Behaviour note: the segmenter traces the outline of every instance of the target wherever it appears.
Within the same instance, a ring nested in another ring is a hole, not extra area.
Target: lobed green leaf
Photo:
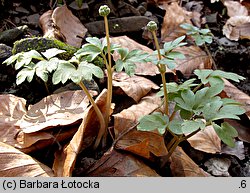
[[[144,116],[143,117],[139,119],[139,125],[137,127],[138,130],[143,131],[152,131],[157,129],[160,134],[164,134],[169,122],[169,120],[168,116],[162,114],[158,112],[154,112],[153,114]]]

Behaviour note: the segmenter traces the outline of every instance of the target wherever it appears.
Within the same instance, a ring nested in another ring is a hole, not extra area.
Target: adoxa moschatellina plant
[[[163,97],[165,107],[163,112],[155,112],[149,115],[144,116],[139,119],[139,124],[136,129],[143,131],[150,131],[157,130],[168,139],[166,146],[168,150],[168,154],[165,160],[169,158],[178,145],[183,141],[189,138],[206,127],[211,125],[222,141],[230,147],[234,147],[234,139],[237,135],[237,131],[228,123],[223,121],[226,119],[239,119],[239,115],[243,114],[245,111],[241,106],[241,104],[231,99],[225,98],[221,98],[219,95],[224,87],[224,83],[223,78],[238,82],[245,78],[234,73],[224,72],[225,71],[207,69],[203,70],[195,70],[194,73],[197,77],[188,80],[181,84],[178,84],[174,82],[166,83],[165,77],[166,67],[173,69],[175,65],[174,58],[183,59],[185,55],[175,51],[175,48],[187,44],[182,42],[185,38],[185,36],[181,36],[173,41],[164,43],[163,49],[160,49],[156,35],[157,26],[155,22],[151,21],[147,26],[148,30],[152,32],[155,44],[157,50],[155,54],[150,57],[150,61],[158,67],[162,77],[162,87],[158,94],[159,96]],[[168,107],[170,102],[174,105],[174,109],[170,111]]]
[[[97,148],[102,140],[102,146],[106,146],[106,138],[111,106],[112,96],[112,75],[114,70],[119,72],[125,69],[126,74],[133,75],[136,67],[135,63],[144,61],[148,55],[139,50],[134,50],[130,51],[126,48],[121,47],[110,43],[108,21],[107,17],[110,12],[109,6],[104,5],[99,8],[99,14],[104,17],[106,37],[103,41],[96,37],[90,37],[86,38],[87,43],[83,45],[81,49],[78,50],[70,60],[59,59],[57,55],[65,52],[66,51],[55,48],[48,49],[44,52],[40,52],[33,50],[16,54],[12,56],[3,62],[8,65],[15,63],[15,69],[20,70],[17,75],[16,80],[17,85],[18,85],[25,81],[31,82],[35,75],[45,82],[47,82],[49,78],[49,74],[52,74],[52,84],[65,83],[69,80],[79,85],[86,94],[98,117],[100,125],[98,134],[93,148]],[[93,77],[102,78],[104,77],[103,69],[100,67],[104,67],[107,71],[107,99],[105,117],[103,115],[98,106],[96,105],[94,100],[82,81],[85,80],[90,81]],[[114,66],[112,66],[111,55],[116,52],[121,56],[117,61],[116,59]]]

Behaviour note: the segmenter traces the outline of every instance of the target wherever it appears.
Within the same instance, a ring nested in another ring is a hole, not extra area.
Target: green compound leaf
[[[185,55],[179,52],[173,51],[171,52],[166,55],[168,57],[166,58],[173,59],[185,59]]]
[[[16,77],[16,84],[18,85],[25,81],[27,79],[28,82],[31,82],[33,78],[35,73],[35,69],[34,68],[26,67],[24,68],[20,71],[18,73]]]
[[[197,79],[193,78],[191,79],[190,79],[179,85],[177,83],[173,82],[167,83],[167,91],[169,94],[176,93],[179,91],[186,90],[190,89],[190,88],[199,85],[194,83],[194,81]],[[164,93],[163,88],[162,86],[160,90],[157,94],[157,96],[164,96]]]
[[[59,54],[66,52],[65,50],[61,50],[56,48],[53,48],[49,49],[44,52],[42,52],[43,56],[45,56],[48,60]]]
[[[71,80],[76,83],[78,83],[83,80],[88,80],[88,81],[92,80],[93,76],[93,75],[99,78],[103,78],[104,76],[104,74],[101,68],[91,63],[86,63],[88,62],[84,61],[80,63],[77,69],[74,74],[72,74]]]
[[[215,84],[219,81],[217,80],[216,82],[216,78],[222,79],[223,78],[228,79],[233,81],[238,82],[241,80],[244,80],[245,78],[241,76],[236,74],[237,73],[226,72],[219,70],[214,70],[216,71],[210,70],[202,70],[196,69],[194,72],[194,74],[196,74],[203,84],[207,84],[208,82],[214,84]]]
[[[201,119],[198,119],[194,120],[186,120],[182,121],[178,120],[174,120],[169,123],[169,129],[174,133],[178,135],[184,134],[188,134],[198,130],[199,129],[204,129],[206,125]]]
[[[190,90],[185,90],[181,92],[181,97],[178,97],[174,98],[174,100],[179,108],[184,109],[188,111],[192,111],[193,107],[195,104],[195,97],[194,93]]]
[[[183,43],[180,42],[184,40],[186,36],[182,36],[170,42],[168,42],[164,43],[163,49],[161,50],[161,54],[162,52],[166,54],[170,52],[174,49],[181,46],[188,44],[183,42]]]
[[[9,65],[15,62],[23,53],[18,53],[16,54],[11,56],[4,61],[3,64]]]
[[[231,147],[235,147],[234,138],[238,136],[238,134],[235,128],[230,125],[229,123],[225,122],[221,124],[221,126],[218,125],[214,123],[212,123],[212,125],[215,131],[222,141],[226,144]]]
[[[58,67],[54,73],[53,72],[52,80],[53,84],[57,84],[61,82],[64,84],[76,71],[76,69],[74,65],[70,63],[65,61],[64,63],[60,63],[58,66]]]
[[[179,26],[181,27],[187,31],[186,34],[191,36],[195,41],[196,45],[200,46],[206,43],[212,43],[212,35],[210,30],[208,29],[200,29],[190,24],[186,23],[182,24]]]
[[[100,39],[96,37],[87,37],[86,40],[87,42],[93,45],[101,50],[102,50],[102,43]]]
[[[135,63],[146,62],[146,57],[147,59],[148,55],[147,53],[144,53],[140,50],[133,50],[129,52],[127,48],[119,48],[118,50],[117,48],[117,53],[121,54],[120,55],[120,60],[119,58],[116,62],[116,66],[115,67],[117,72],[119,72],[125,69],[125,72],[130,76],[134,74],[136,67]]]
[[[88,57],[88,62],[90,62],[94,60],[98,55],[102,53],[102,52],[101,48],[100,48],[95,45],[88,43],[86,44],[84,44],[81,49],[78,50],[75,54],[75,55],[78,59],[82,59],[80,58],[84,56],[88,56],[87,59]]]
[[[220,70],[216,70],[214,71],[209,75],[212,77],[218,77],[228,79],[233,81],[238,82],[241,80],[242,80],[246,79],[244,77],[239,75],[235,73],[229,72],[225,72]]]
[[[93,75],[99,78],[103,78],[104,75],[102,69],[99,67],[94,65],[94,64],[86,62],[86,61],[81,62],[77,68],[72,64],[66,61],[64,62],[59,63],[58,67],[54,73],[52,77],[52,80],[53,84],[57,84],[61,82],[64,84],[69,79],[78,84],[80,81],[85,80],[91,80],[93,76]]]
[[[160,134],[164,134],[167,126],[168,126],[169,120],[168,116],[162,114],[158,112],[156,112],[150,115],[143,116],[143,117],[139,119],[139,125],[137,127],[138,130],[143,131],[152,131],[156,129],[157,129]]]

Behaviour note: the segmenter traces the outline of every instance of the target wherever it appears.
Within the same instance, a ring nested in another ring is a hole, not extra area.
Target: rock
[[[29,15],[27,18],[28,23],[37,27],[39,26],[39,20],[40,16],[37,12],[36,14]]]
[[[81,10],[81,11],[86,10],[90,9],[89,8],[88,4],[86,3],[82,3],[82,5],[80,8],[77,4],[76,1],[74,1],[68,6],[71,8],[78,11]]]
[[[6,59],[12,55],[12,48],[4,44],[0,44],[0,63],[1,63]]]
[[[16,7],[15,11],[23,14],[27,14],[27,15],[31,13],[26,9],[23,7],[19,6],[17,7]]]
[[[139,10],[140,15],[145,15],[145,14],[147,10],[145,6],[139,5],[137,8],[138,12]]]
[[[37,12],[37,8],[33,5],[30,5],[30,9],[35,13]]]
[[[219,22],[217,20],[218,14],[217,12],[212,14],[206,15],[205,19],[206,17],[206,23],[214,23],[214,24]]]
[[[21,26],[11,29],[1,32],[0,33],[0,43],[3,43],[9,45],[16,41],[17,39],[27,31],[28,27],[27,25],[23,25],[25,26]]]
[[[149,17],[153,16],[153,15],[150,11],[146,11],[144,15],[144,16]]]
[[[24,52],[32,50],[36,50],[41,52],[46,50],[50,48],[56,48],[64,50],[66,50],[66,52],[58,55],[59,58],[67,60],[70,59],[77,50],[77,48],[73,47],[62,42],[61,41],[52,39],[44,38],[38,37],[40,38],[35,37],[37,38],[26,38],[19,41],[16,41],[12,50],[12,54],[15,54],[20,52]]]
[[[146,26],[149,21],[151,21],[151,19],[147,17],[143,16],[133,16],[129,17],[126,17],[114,19],[110,19],[109,22],[109,26],[110,32],[111,34],[115,34],[131,32],[137,32],[141,30],[142,30],[142,28]],[[104,22],[102,21],[94,21],[96,22],[92,22],[85,24],[85,26],[88,30],[88,32],[92,35],[104,35],[105,33]]]
[[[140,10],[138,10],[134,7],[129,4],[126,3],[122,1],[118,1],[119,5],[118,3],[118,7],[117,10],[119,14],[119,17],[137,16],[140,16],[141,15],[139,11]]]
[[[21,20],[20,19],[19,17],[15,17],[14,20],[15,23],[18,24],[19,24]]]

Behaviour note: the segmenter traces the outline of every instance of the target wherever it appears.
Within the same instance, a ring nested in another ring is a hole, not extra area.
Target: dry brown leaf
[[[138,104],[133,105],[127,109],[126,109],[119,113],[114,115],[114,128],[116,133],[116,137],[117,137],[119,133],[126,130],[131,127],[137,123],[139,118],[150,113],[159,107],[161,103],[161,101],[160,97],[159,97],[154,94],[153,95],[144,97]]]
[[[193,148],[207,153],[220,153],[221,151],[221,141],[217,134],[214,130],[212,126],[207,126],[205,129],[200,131],[196,134],[188,139],[188,141]]]
[[[73,126],[57,127],[56,127],[50,130],[45,131],[41,131],[33,133],[23,133],[21,130],[18,134],[16,138],[17,143],[15,147],[20,149],[22,152],[27,153],[38,151],[45,148],[46,147],[54,145],[52,144],[56,144],[60,147],[61,147],[60,142],[66,140],[74,135],[77,130],[77,125],[71,125]]]
[[[77,155],[78,155],[79,151],[91,146],[95,139],[98,133],[99,125],[99,120],[92,106],[91,106],[84,112],[83,116],[83,120],[82,123],[70,142],[70,143],[63,148],[62,151],[56,153],[53,169],[54,170],[56,175],[59,176],[71,176],[73,171]],[[107,91],[105,88],[100,95],[99,95],[95,101],[95,102],[101,111],[104,115],[105,117],[106,101],[107,95]]]
[[[48,11],[42,14],[39,19],[39,23],[42,29],[43,33],[43,37],[48,38],[57,39],[62,41],[65,42],[66,40],[64,36],[58,29],[53,22],[51,17],[53,12],[53,10],[48,10]]]
[[[237,41],[240,39],[250,39],[250,32],[249,34],[250,28],[250,24],[249,26],[250,20],[250,16],[235,16],[230,18],[229,18],[226,23],[223,27],[223,33],[228,39],[232,40]]]
[[[115,148],[118,149],[124,150],[130,152],[134,154],[153,161],[155,157],[166,156],[168,152],[166,148],[163,136],[159,134],[151,132],[145,132],[134,130],[132,131],[131,131],[125,135],[116,143]]]
[[[137,102],[139,102],[140,99],[145,96],[153,89],[159,89],[159,86],[158,86],[150,80],[143,77],[137,76],[136,75],[132,76],[127,75],[125,72],[121,72],[119,73],[114,73],[113,76],[113,86],[116,87],[120,87],[128,96],[132,98]]]
[[[46,12],[40,17],[39,22],[42,28],[44,35],[44,37],[55,38],[65,42],[70,45],[73,46],[77,47],[81,47],[82,41],[87,31],[87,30],[76,16],[75,17],[69,9],[68,9],[66,5],[62,5],[64,6],[58,7],[54,10],[50,10]]]
[[[141,44],[140,44],[126,36],[118,36],[120,37],[115,37],[111,38],[111,42],[114,44],[116,44],[120,45],[125,48],[128,48],[131,52],[131,50],[138,49],[151,54],[153,51],[153,50]],[[135,72],[136,75],[146,75],[153,76],[159,74],[159,71],[157,67],[151,63],[147,62],[149,63],[136,63],[136,67]],[[118,54],[115,54],[113,55],[115,62],[118,58]],[[165,70],[169,73],[173,73],[170,69]]]
[[[250,120],[250,97],[246,94],[240,90],[231,83],[228,81],[224,79],[225,87],[224,86],[224,91],[226,95],[226,97],[228,97],[235,100],[240,103],[243,104],[243,108],[246,110],[246,114]]]
[[[4,143],[0,142],[0,177],[50,177],[54,176],[53,171],[48,167],[29,156],[23,153],[11,146]]]
[[[233,155],[237,157],[241,160],[244,160],[245,158],[245,154],[243,153],[245,153],[243,141],[236,141],[235,143],[235,147],[232,148],[224,144],[223,144],[221,153],[223,153],[229,155]]]
[[[46,97],[39,102],[35,104],[30,106],[28,112],[23,117],[20,121],[20,127],[24,133],[31,133],[57,126],[61,126],[68,125],[72,124],[82,119],[83,114],[89,104],[89,102],[84,92],[80,90],[75,91],[68,91],[61,93],[51,95]]]
[[[82,41],[87,31],[87,30],[76,16],[75,17],[69,9],[68,9],[66,5],[62,5],[64,6],[58,7],[54,10],[52,15],[52,19],[55,24],[59,29],[66,39],[66,43],[72,46],[79,47],[77,48],[81,47]]]
[[[132,155],[125,153],[121,153],[113,149],[111,149],[102,156],[101,159],[96,162],[87,172],[86,176],[111,177],[119,176],[122,177],[153,177],[159,177],[159,176],[154,170],[149,167],[144,163],[143,162]]]
[[[171,157],[171,163],[170,165],[171,171],[174,177],[204,177],[211,176],[207,173],[196,164],[182,149],[181,147],[177,147],[175,151],[173,153]]]
[[[243,125],[243,124],[240,123],[236,120],[230,120],[226,119],[225,121],[227,122],[236,129],[238,133],[238,137],[239,139],[248,143],[250,143],[250,134],[249,121],[249,119],[247,123]]]
[[[174,50],[180,52],[185,55],[185,59],[181,60],[177,60],[177,65],[176,70],[183,72],[181,73],[188,77],[192,74],[195,69],[211,69],[212,63],[210,59],[207,54],[203,51],[197,46],[184,46],[176,49]]]
[[[230,1],[224,1],[224,5],[225,5],[227,9],[227,13],[229,17],[238,16],[248,16],[248,12],[247,8],[240,3],[241,2],[234,1],[228,0]]]
[[[26,112],[25,103],[26,105],[26,100],[22,98],[15,96],[11,94],[6,94],[8,95],[0,95],[0,142],[3,142],[8,144],[14,147],[17,142],[15,138],[20,131],[20,129],[17,125],[17,124],[22,117]]]
[[[177,2],[174,2],[170,4],[166,3],[165,2],[162,6],[166,11],[166,13],[164,17],[164,19],[161,30],[161,40],[166,42],[167,41],[171,41],[181,36],[186,34],[186,30],[185,30],[179,26],[179,25],[183,23],[187,23],[192,24],[191,22],[192,16],[193,18],[193,13],[185,10],[181,7],[179,6]]]

